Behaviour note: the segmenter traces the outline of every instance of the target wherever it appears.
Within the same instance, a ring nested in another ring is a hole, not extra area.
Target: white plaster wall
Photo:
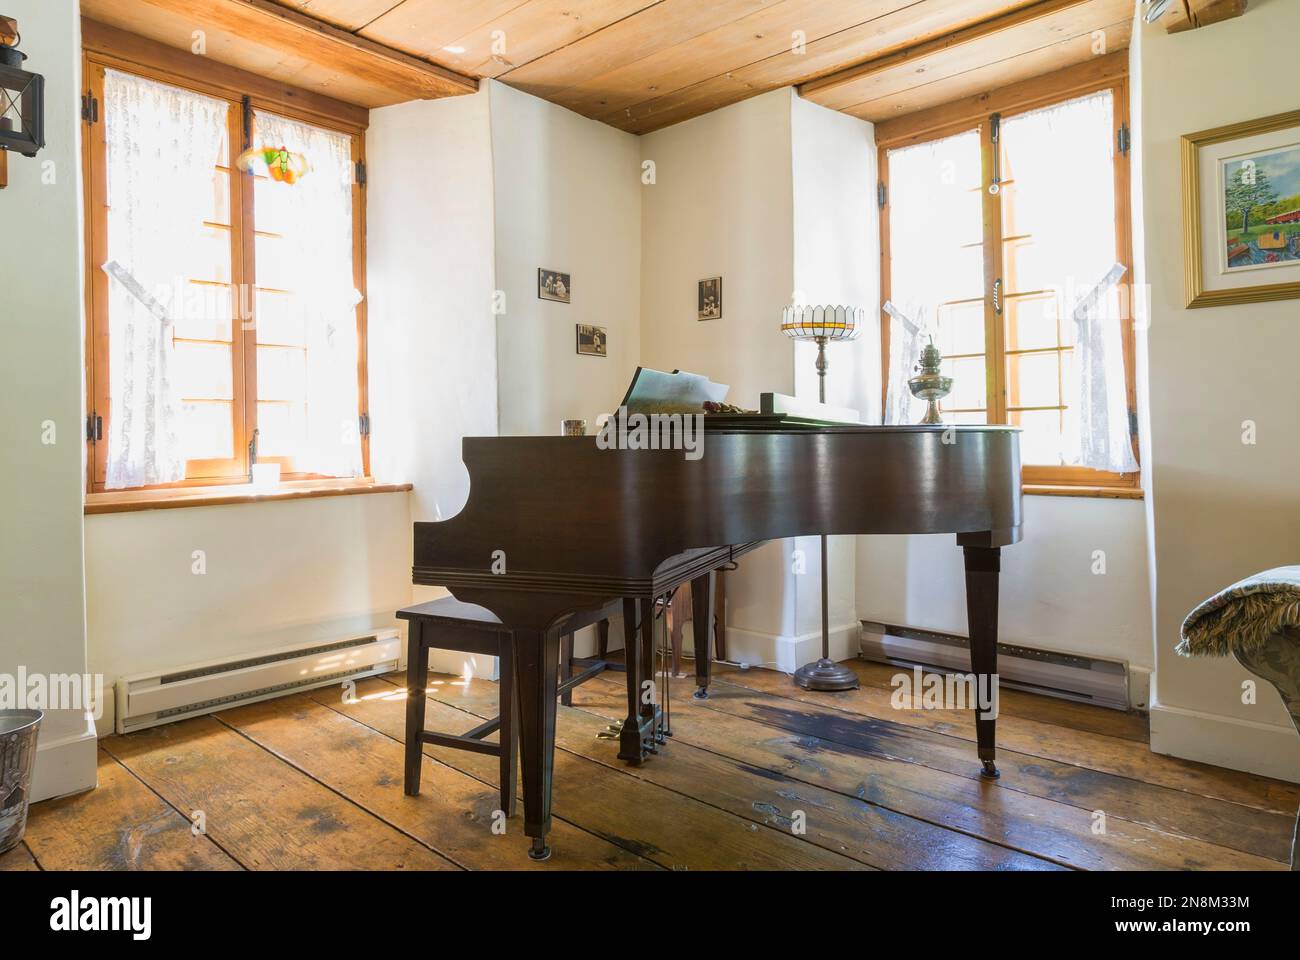
[[[368,185],[367,212],[368,316],[373,473],[383,480],[412,482],[410,521],[442,521],[459,513],[469,495],[469,478],[460,456],[464,436],[495,436],[498,424],[496,341],[492,149],[489,94],[484,88],[476,94],[433,101],[418,101],[372,110],[367,138]],[[412,526],[407,522],[397,552],[409,601],[422,601],[446,594],[445,589],[410,586]],[[460,674],[466,667],[465,657],[437,652],[431,658],[432,668]],[[469,658],[469,667],[478,675],[494,676],[494,660]]]
[[[1,332],[5,346],[0,352],[0,448],[5,451],[0,483],[0,673],[13,675],[21,665],[30,673],[83,674],[87,667],[81,494],[84,486],[82,244],[79,125],[80,31],[76,0],[9,0],[3,12],[19,20],[27,69],[45,76],[46,147],[34,158],[9,156],[9,186],[0,192]],[[33,792],[35,800],[95,785],[94,735],[84,710],[49,711],[42,726]]]
[[[494,189],[496,284],[505,296],[505,313],[499,318],[497,343],[500,425],[502,435],[555,435],[562,419],[583,418],[594,434],[596,415],[616,409],[636,368],[640,345],[641,186],[637,138],[492,80],[484,84],[491,103],[492,164]],[[544,301],[537,297],[537,268],[555,269],[572,275],[571,303]],[[607,357],[579,356],[576,351],[576,326],[581,322],[608,329]]]
[[[1024,498],[1024,541],[1003,549],[1000,594],[1000,638],[1002,642],[1128,661],[1137,668],[1150,668],[1148,599],[1143,505],[1139,501],[1031,496]],[[860,537],[858,543],[858,612],[866,619],[967,636],[962,552],[951,535],[929,535],[905,537]],[[1106,574],[1093,574],[1093,551],[1104,551]]]
[[[122,676],[304,643],[341,639],[395,624],[393,612],[410,602],[410,511],[406,492],[94,515],[86,518],[87,600],[90,622],[90,665],[110,682]],[[203,550],[203,573],[196,573],[193,552]]]
[[[1272,688],[1261,681],[1258,704],[1242,704],[1241,682],[1250,676],[1231,660],[1184,659],[1173,653],[1182,620],[1195,604],[1241,577],[1277,565],[1300,563],[1300,382],[1294,364],[1300,343],[1300,300],[1187,310],[1183,306],[1183,287],[1179,137],[1187,133],[1296,109],[1293,63],[1288,58],[1260,55],[1300,31],[1300,5],[1290,0],[1255,0],[1242,18],[1171,36],[1158,26],[1141,28],[1140,51],[1145,268],[1153,299],[1149,340],[1153,545],[1156,571],[1154,652],[1157,674],[1151,746],[1159,751],[1300,780],[1300,745]],[[1255,421],[1258,443],[1242,445],[1242,423]]]
[[[793,294],[793,187],[791,167],[791,89],[774,91],[641,137],[641,160],[654,162],[655,184],[644,187],[643,200],[641,364],[661,370],[687,369],[731,386],[728,401],[756,409],[761,391],[794,392],[793,346],[779,331],[780,311]],[[723,311],[720,320],[697,321],[697,281],[719,275],[723,277]]]

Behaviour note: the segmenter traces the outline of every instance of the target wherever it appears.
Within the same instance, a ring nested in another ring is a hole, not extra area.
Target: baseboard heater
[[[284,695],[388,672],[398,667],[401,646],[399,630],[387,629],[371,634],[337,641],[277,649],[235,659],[194,664],[162,673],[143,674],[118,680],[115,687],[115,729],[119,734]]]
[[[1124,710],[1130,709],[1128,668],[1125,662],[1040,650],[1017,645],[998,643],[998,672],[1000,683],[1006,687]],[[969,639],[965,637],[863,620],[863,631],[860,646],[863,658],[910,669],[916,666],[943,673],[970,673]]]

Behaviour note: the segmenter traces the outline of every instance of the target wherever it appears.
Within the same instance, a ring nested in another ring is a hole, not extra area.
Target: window
[[[95,491],[247,482],[253,463],[275,462],[288,480],[368,475],[362,205],[354,173],[361,154],[361,130],[291,115],[279,104],[263,104],[199,77],[149,76],[97,57],[86,62],[93,107],[87,111],[86,162],[88,257],[88,490]],[[285,149],[290,165],[305,162],[305,172],[289,181],[257,156],[241,164],[240,155],[251,146]]]
[[[925,140],[882,145],[880,161],[886,201],[882,218],[884,299],[935,339],[954,389],[940,404],[948,423],[1010,423],[1022,428],[1021,449],[1025,484],[1136,488],[1139,474],[1130,412],[1134,409],[1127,154],[1117,147],[1127,108],[1124,82],[1069,95],[951,124]],[[925,407],[905,387],[920,346],[898,319],[886,318],[884,341],[887,422],[917,422]]]

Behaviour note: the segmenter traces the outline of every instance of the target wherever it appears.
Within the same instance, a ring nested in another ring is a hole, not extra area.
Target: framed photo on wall
[[[583,324],[576,324],[577,340],[577,353],[581,355],[605,357],[607,353],[607,328]]]
[[[1300,298],[1300,110],[1186,135],[1181,138],[1184,218],[1185,297],[1188,308]]]
[[[714,277],[698,281],[698,296],[697,319],[701,321],[722,318],[722,284],[721,277]]]
[[[538,295],[539,299],[570,303],[571,293],[571,279],[570,274],[543,268],[538,268]]]

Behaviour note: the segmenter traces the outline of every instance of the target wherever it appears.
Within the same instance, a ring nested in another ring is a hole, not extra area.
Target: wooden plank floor
[[[1013,691],[1002,692],[998,727],[1000,782],[979,780],[970,714],[891,706],[893,668],[853,661],[862,689],[841,695],[801,691],[780,673],[718,667],[710,699],[696,702],[685,679],[671,702],[674,736],[648,764],[632,769],[616,759],[617,741],[601,737],[626,703],[621,675],[607,674],[575,690],[573,708],[558,708],[552,861],[529,862],[519,815],[500,828],[496,758],[426,745],[421,796],[402,794],[405,688],[401,675],[362,681],[351,698],[330,687],[101,741],[98,790],[33,806],[25,842],[0,858],[0,870],[477,869],[792,869],[819,870],[924,869],[1054,870],[1083,869],[1286,869],[1300,786],[1156,755],[1148,751],[1146,718]],[[430,675],[427,726],[462,733],[497,711],[496,683]]]

